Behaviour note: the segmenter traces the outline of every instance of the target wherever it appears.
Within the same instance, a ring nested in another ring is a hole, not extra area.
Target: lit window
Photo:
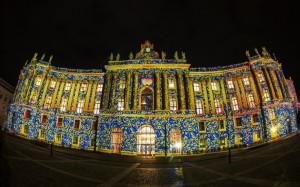
[[[263,92],[265,102],[270,101],[270,97],[268,89],[264,89]]]
[[[54,79],[52,79],[50,85],[50,89],[54,89],[56,84],[56,80]]]
[[[250,85],[249,78],[248,77],[244,77],[243,80],[243,82],[245,86],[249,86]]]
[[[248,94],[248,102],[250,107],[252,108],[256,107],[255,106],[254,98],[252,94]]]
[[[170,88],[175,88],[175,79],[168,79],[169,87]]]
[[[170,110],[172,111],[176,111],[177,109],[177,105],[176,98],[175,97],[171,97],[170,100]]]
[[[193,83],[194,91],[200,91],[199,84],[200,83]]]
[[[97,92],[102,92],[103,88],[103,83],[98,83],[97,88]]]
[[[212,84],[211,82],[212,90],[217,90],[217,83],[216,82],[212,82]]]
[[[71,84],[72,84],[69,80],[67,83],[66,81],[65,90],[65,91],[69,91],[71,88]]]
[[[30,113],[32,112],[28,109],[25,109],[24,116],[23,115],[24,119],[30,118]]]
[[[41,124],[46,124],[47,122],[47,115],[42,115]]]
[[[77,113],[82,113],[83,112],[84,100],[85,99],[80,99],[78,102],[77,107],[77,111],[76,109]]]
[[[29,102],[33,104],[36,103],[37,97],[36,91],[33,91],[32,95]]]
[[[126,88],[125,87],[125,79],[121,79],[120,82],[119,88],[120,87],[122,89]]]
[[[200,141],[200,149],[205,149],[206,147],[206,143],[205,139],[201,138]]]
[[[259,82],[262,83],[265,81],[264,77],[262,72],[259,72],[258,75]]]
[[[52,96],[51,95],[47,95],[44,107],[46,109],[50,108],[51,100],[52,100]]]
[[[215,99],[214,102],[217,115],[218,114],[222,113],[222,108],[220,102],[220,100],[219,99]]]
[[[35,85],[38,86],[42,85],[41,84],[41,79],[42,81],[41,77],[37,77]]]
[[[269,118],[270,120],[274,120],[276,118],[275,113],[275,112],[274,108],[270,108],[272,109],[269,109],[268,113],[269,111]]]
[[[199,122],[199,131],[201,132],[205,131],[205,122],[201,121],[203,122]]]
[[[40,140],[41,139],[45,139],[46,134],[44,130],[40,130],[39,135]]]
[[[259,122],[258,119],[258,114],[253,114],[252,117],[252,123],[258,123]]]
[[[219,120],[218,122],[219,130],[225,130],[225,127],[224,120]]]
[[[235,118],[235,123],[236,127],[242,127],[242,118]]]
[[[28,133],[28,125],[24,124],[25,125],[22,125],[21,133],[26,134]]]
[[[233,110],[235,111],[239,110],[237,98],[236,97],[232,97],[232,102]]]
[[[57,128],[61,128],[63,124],[63,118],[59,117],[58,119],[57,117]]]
[[[200,115],[201,115],[205,112],[203,112],[203,108],[201,99],[197,99],[196,102],[196,113]]]
[[[82,83],[80,88],[80,92],[85,92],[87,89],[87,83],[83,82],[85,83]]]
[[[100,108],[100,99],[97,99],[95,103],[94,110],[94,114],[99,114]]]
[[[232,80],[228,80],[227,82],[228,86],[229,89],[233,89],[234,88],[234,84]]]
[[[67,102],[67,98],[63,98],[61,103],[60,110],[60,111],[65,112],[66,110]]]
[[[62,134],[61,133],[57,133],[55,136],[55,142],[57,143],[61,143],[62,139]]]
[[[79,130],[80,126],[80,119],[79,121],[78,119],[74,121],[74,128],[75,130]]]
[[[256,142],[260,140],[261,138],[261,133],[259,132],[254,132],[253,135],[253,142]]]
[[[118,111],[123,111],[124,109],[124,99],[123,98],[119,98],[118,103]]]
[[[80,137],[76,136],[73,136],[72,141],[72,145],[78,146],[79,145]]]

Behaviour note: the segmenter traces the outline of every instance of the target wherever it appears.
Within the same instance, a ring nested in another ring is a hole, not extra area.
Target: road
[[[203,154],[198,156],[166,157],[153,158],[151,157],[135,157],[95,153],[91,152],[54,147],[53,157],[50,156],[50,148],[37,145],[30,142],[30,141],[7,135],[2,135],[1,174],[1,186],[244,186],[300,186],[300,135],[296,135],[281,141],[276,141],[254,149],[242,149],[231,152],[233,153],[231,165],[228,162],[227,152],[215,154]]]

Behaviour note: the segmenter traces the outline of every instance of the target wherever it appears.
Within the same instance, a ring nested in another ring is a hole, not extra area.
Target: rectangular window
[[[82,113],[83,112],[84,100],[82,99],[81,98],[78,102],[77,107],[77,111],[76,109],[77,113]]]
[[[176,98],[175,97],[171,97],[170,100],[170,110],[172,111],[176,111],[177,109],[177,105]]]
[[[32,91],[34,92],[32,94],[29,102],[33,104],[36,103],[37,97],[36,91]]]
[[[194,92],[195,91],[197,91],[195,92],[200,91],[199,83],[193,83]]]
[[[48,123],[47,122],[47,115],[42,115],[41,123],[44,124]]]
[[[42,85],[41,84],[41,77],[37,77],[35,85],[38,86]]]
[[[57,128],[61,128],[63,125],[63,118],[59,117],[57,119]]]
[[[62,141],[62,134],[61,133],[57,133],[55,136],[55,142],[57,143],[61,143]]]
[[[79,139],[81,139],[77,136],[73,136],[72,141],[72,145],[78,146],[79,144]]]
[[[258,118],[258,114],[253,114],[252,117],[252,123],[258,123],[259,122]]]
[[[249,78],[248,77],[244,77],[243,80],[243,82],[245,86],[249,86],[250,85]]]
[[[239,118],[235,118],[235,126],[238,127],[242,127],[242,119],[240,116]]]
[[[224,120],[218,120],[219,131],[220,130],[225,130],[225,127]]]
[[[52,79],[54,80],[51,80],[50,85],[50,89],[54,89],[56,85],[56,80]]]
[[[237,98],[236,100],[236,97],[232,97],[232,102],[233,110],[235,111],[239,110]]]
[[[206,147],[206,143],[205,139],[201,138],[200,141],[200,149],[205,149]]]
[[[39,138],[41,139],[45,139],[45,137],[46,135],[44,130],[40,130]]]
[[[228,86],[229,89],[233,89],[234,88],[234,84],[232,80],[228,80],[227,82]]]
[[[49,94],[46,98],[45,104],[44,107],[45,109],[49,109],[50,107],[51,102],[52,98],[51,94],[50,96]]]
[[[74,128],[75,130],[79,130],[80,126],[80,120],[75,120],[74,124]]]
[[[264,97],[265,101],[266,102],[270,101],[270,97],[268,89],[264,89],[263,92]]]
[[[265,82],[265,80],[262,72],[259,72],[258,75],[259,82],[261,83]]]
[[[256,142],[260,140],[261,139],[261,135],[260,132],[254,132],[253,135],[253,142]]]
[[[92,121],[92,131],[96,131],[97,126],[96,121]]]
[[[66,110],[67,102],[67,98],[63,98],[61,103],[60,110],[61,112],[65,112]]]
[[[28,125],[22,125],[22,131],[20,131],[24,134],[27,134],[28,132]]]
[[[225,137],[221,137],[219,140],[220,142],[220,147],[222,147],[226,146],[226,138]]]
[[[200,132],[204,132],[205,130],[205,122],[199,122],[199,130]]]
[[[216,113],[218,114],[222,113],[222,109],[219,99],[215,99],[214,103],[215,105]]]
[[[97,88],[97,92],[100,92],[98,93],[102,92],[103,88],[103,83],[98,83]]]
[[[96,99],[95,105],[94,108],[94,114],[99,114],[100,110],[100,99]]]
[[[71,82],[66,82],[65,87],[65,91],[70,91],[71,87]]]
[[[80,88],[80,92],[85,92],[87,89],[87,83],[83,82],[85,83],[82,83]]]
[[[196,102],[196,112],[199,116],[200,115],[204,114],[202,103],[201,99],[197,99]]]
[[[25,109],[24,114],[24,119],[30,118],[30,113],[32,112],[28,109]]]
[[[122,89],[126,88],[125,87],[125,79],[121,79],[120,82],[119,88],[120,87]]]
[[[118,103],[118,111],[123,111],[124,109],[124,99],[123,98],[119,98]]]
[[[256,107],[255,106],[254,98],[252,94],[248,94],[248,102],[250,107],[252,108]]]
[[[216,82],[212,82],[211,84],[212,88],[212,90],[216,91],[217,89],[217,83]]]
[[[169,87],[169,88],[174,89],[175,87],[175,79],[168,79]]]
[[[268,112],[269,112],[269,119],[272,120],[276,119],[275,112],[274,108],[270,108]]]
[[[90,146],[93,147],[95,146],[95,140],[94,142],[95,138],[91,138],[90,142]]]

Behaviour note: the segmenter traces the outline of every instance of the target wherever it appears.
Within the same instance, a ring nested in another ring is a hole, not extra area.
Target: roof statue
[[[109,59],[111,61],[113,61],[114,55],[113,57],[113,53],[111,53]]]
[[[185,54],[186,53],[182,52],[182,59],[185,60],[186,58]]]
[[[51,55],[49,59],[49,63],[53,62],[52,61],[53,55]]]
[[[267,52],[266,47],[262,47],[262,52],[263,56],[265,56],[269,55],[268,50]]]
[[[247,51],[245,52],[248,59],[250,59],[250,54],[249,50],[245,50]]]
[[[273,54],[274,60],[278,62],[278,61],[274,53]]]
[[[130,60],[134,59],[133,58],[133,54],[134,53],[130,52],[129,57]]]
[[[178,56],[178,52],[176,51],[175,50],[174,59],[178,60],[179,59]]]
[[[158,59],[159,57],[159,53],[153,50],[153,44],[150,43],[150,41],[146,40],[144,44],[141,44],[141,48],[140,52],[137,53],[135,58],[138,59]]]
[[[163,50],[161,53],[161,58],[164,59],[166,58],[166,54]]]
[[[120,54],[118,53],[116,57],[116,61],[119,61],[120,59]]]
[[[254,50],[257,55],[260,56],[259,52],[258,51],[256,47]]]
[[[45,56],[45,54],[44,52],[40,60],[44,60]]]
[[[37,59],[37,57],[38,53],[35,53],[31,61],[32,63],[32,61],[36,61]]]

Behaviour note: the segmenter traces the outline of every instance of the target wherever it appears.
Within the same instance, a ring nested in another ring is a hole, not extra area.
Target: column
[[[161,89],[160,80],[161,82],[160,77],[160,72],[158,71],[156,72],[155,73],[155,110],[161,110],[161,105],[160,101],[161,97]]]
[[[60,107],[62,92],[63,92],[66,81],[64,78],[62,81],[61,79],[61,83],[60,88],[58,94],[57,101],[56,104],[57,102],[56,106],[59,107]]]
[[[253,77],[254,76],[249,76],[250,81],[252,88],[255,100],[255,105],[258,106],[259,105],[259,101],[260,101],[258,96],[257,89],[257,88],[254,82]]]
[[[226,107],[228,103],[227,102],[227,98],[225,89],[224,78],[221,78],[220,83],[222,88],[223,100],[225,104],[226,102]],[[227,109],[228,111],[228,106]]]
[[[185,102],[184,89],[183,85],[184,83],[183,84],[182,72],[178,71],[180,72],[177,72],[177,80],[179,92],[179,93],[178,95],[178,91],[177,89],[177,94],[179,98],[178,99],[180,102],[180,110],[185,110],[186,108]]]
[[[242,106],[242,102],[239,88],[238,81],[238,77],[235,77],[233,78],[234,82],[233,80],[235,87],[237,96],[239,109],[240,109],[244,108]]]
[[[278,72],[278,70],[275,70],[275,74],[277,78],[281,91],[282,95],[282,98],[286,98],[286,92],[284,86],[284,85]]]
[[[29,71],[29,75],[28,84],[26,90],[25,101],[27,102],[29,100],[29,96],[31,92],[31,88],[33,80],[34,80],[33,77],[34,73],[33,75],[33,71]]]
[[[189,72],[185,72],[185,76],[187,88],[186,91],[187,89],[188,103],[188,109],[191,110],[195,110],[195,103],[194,92],[192,83],[189,78]]]
[[[282,69],[280,69],[278,70],[282,78],[283,85],[286,92],[286,98],[291,98],[288,88],[288,84],[287,83],[284,75]]]
[[[72,82],[71,91],[69,95],[68,105],[67,106],[67,110],[70,111],[71,110],[72,100],[73,102],[73,97],[76,85],[77,85],[77,80],[73,80]]]
[[[271,69],[270,68],[272,67],[266,67],[266,71],[268,74],[270,78],[270,83],[272,84],[275,95],[274,99],[275,97],[275,99],[279,99],[279,90],[276,89],[277,85],[276,86],[276,82],[274,78],[272,72],[271,74]]]
[[[102,103],[103,107],[101,108],[105,109],[108,109],[109,105],[108,107],[109,102],[107,101],[109,101],[109,97],[111,84],[112,75],[110,74],[106,74],[106,78],[105,83],[104,90],[103,94],[104,93],[102,98],[104,99],[102,101],[103,105]]]
[[[118,74],[116,71],[113,75],[113,80],[111,90],[112,96],[111,94],[110,106],[109,108],[113,110],[115,109],[115,104],[114,106],[115,100],[115,96],[116,86],[117,86],[116,84],[118,76]]]
[[[167,79],[168,79],[168,74],[167,74],[168,72],[167,71],[163,71],[162,76],[163,74],[163,78],[164,94],[164,108],[165,110],[169,110],[169,87]]]
[[[85,100],[84,105],[84,111],[88,111],[89,109],[89,101],[91,93],[91,89],[93,85],[93,80],[89,80],[88,83],[88,87]]]
[[[211,82],[211,78],[208,79],[208,83],[209,87],[208,85],[209,89],[209,98],[211,105],[212,109],[211,107],[211,113],[214,113],[212,114],[216,113],[214,99],[212,88]]]
[[[81,82],[83,81],[79,80],[77,84],[76,89],[74,96],[74,98],[72,103],[73,103],[72,107],[72,111],[76,111],[77,104],[79,93],[79,91],[81,86]]]
[[[272,84],[270,76],[267,70],[266,69],[265,65],[263,66],[262,67],[263,73],[264,73],[266,78],[266,82],[271,92],[271,97],[272,99],[276,99],[275,92],[274,91],[273,84]]]
[[[43,85],[46,85],[44,83],[46,75],[47,75],[47,72],[44,70],[41,77],[41,84],[38,89],[37,94],[37,99],[41,98],[40,97],[41,90]]]
[[[205,79],[204,79],[200,81],[202,82],[201,83],[204,97],[205,102],[205,106],[206,112],[204,113],[209,114],[210,113],[209,108],[208,96],[207,91],[207,84]]]
[[[98,81],[96,80],[92,81],[91,82],[91,86],[92,84],[91,89],[91,94],[92,94],[91,96],[89,110],[91,112],[93,112],[95,103],[95,98],[97,90],[98,85]]]
[[[244,109],[248,108],[248,104],[245,91],[245,87],[242,81],[242,76],[239,76],[238,78],[238,82],[240,86],[241,94],[243,95],[241,95],[243,107]]]
[[[56,106],[55,107],[56,99],[58,91],[61,81],[61,79],[57,79],[56,82],[55,88],[52,98],[51,104],[51,108],[55,108]]]
[[[278,94],[278,98],[281,99],[283,98],[283,95],[279,81],[276,76],[276,72],[275,74],[274,70],[270,69],[271,74],[273,78],[274,82],[276,86],[276,93]]]
[[[42,92],[42,96],[39,104],[41,106],[43,106],[45,97],[49,86],[51,80],[51,76],[49,75],[47,76],[46,77],[46,84],[45,84]],[[43,86],[42,84],[41,86]]]
[[[133,109],[132,107],[133,110],[137,110],[138,92],[137,94],[138,90],[138,77],[139,73],[138,72],[134,72],[134,80],[133,95],[133,103],[132,101],[133,105]]]
[[[125,105],[124,110],[129,110],[129,106],[130,100],[131,96],[130,98],[130,92],[131,84],[130,86],[131,77],[132,73],[130,72],[126,72],[126,85],[125,90],[126,88],[125,95]]]

